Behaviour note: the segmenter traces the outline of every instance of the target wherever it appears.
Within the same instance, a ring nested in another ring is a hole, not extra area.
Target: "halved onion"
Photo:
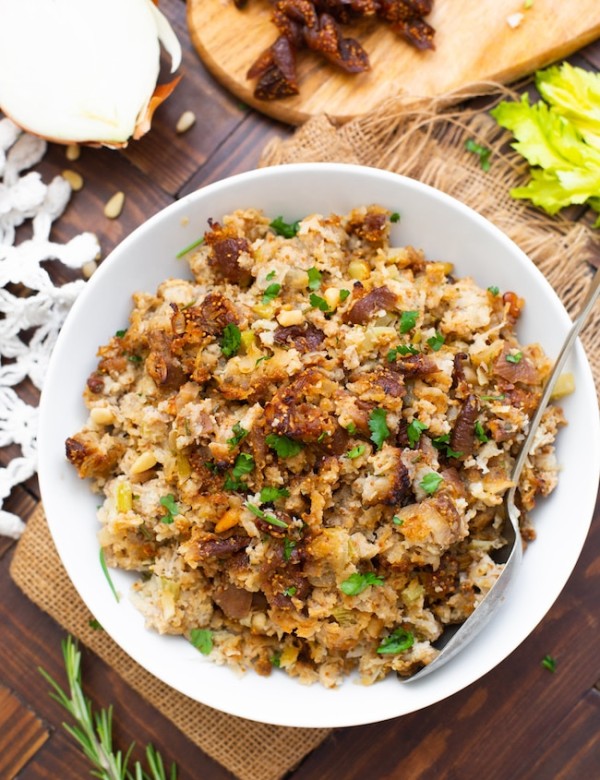
[[[117,147],[124,146],[130,138],[138,138],[149,129],[153,111],[171,93],[179,79],[157,87],[160,63],[160,43],[171,57],[171,73],[177,69],[181,60],[181,47],[168,21],[151,0],[9,0],[0,0],[0,108],[25,130],[53,141],[64,143],[91,143]]]

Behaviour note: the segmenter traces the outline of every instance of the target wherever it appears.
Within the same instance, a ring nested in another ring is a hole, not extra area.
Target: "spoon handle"
[[[528,434],[524,442],[519,455],[513,467],[512,479],[513,483],[517,483],[529,452],[534,435],[550,398],[555,383],[563,368],[572,347],[594,306],[600,292],[600,266],[592,278],[587,294],[580,311],[572,326],[555,362],[553,368],[546,384],[536,411],[531,421]]]

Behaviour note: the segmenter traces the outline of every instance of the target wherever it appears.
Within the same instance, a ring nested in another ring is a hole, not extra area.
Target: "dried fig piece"
[[[313,28],[304,28],[304,40],[310,49],[320,52],[327,59],[347,72],[352,73],[364,72],[370,68],[368,55],[357,40],[350,38],[344,38],[334,18],[328,14],[320,14],[318,21],[318,25]]]
[[[268,100],[279,99],[299,94],[299,88],[297,79],[295,49],[285,35],[280,35],[273,45],[266,50],[252,66],[247,73],[247,79],[260,78],[254,90],[254,96],[259,99]]]

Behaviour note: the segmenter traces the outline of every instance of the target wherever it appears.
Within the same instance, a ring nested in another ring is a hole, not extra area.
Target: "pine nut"
[[[323,296],[330,308],[330,309],[335,310],[339,303],[340,295],[340,291],[336,288],[331,287],[324,290]]]
[[[81,151],[79,144],[69,144],[66,148],[65,154],[66,158],[70,161],[74,161],[79,159]]]
[[[139,474],[144,472],[156,465],[157,460],[153,453],[148,450],[137,457],[130,469],[130,474]]]
[[[114,415],[111,409],[104,407],[93,407],[90,412],[90,418],[95,424],[100,425],[111,425],[114,421]]]
[[[123,208],[125,197],[124,192],[120,191],[112,196],[106,204],[104,208],[104,213],[107,218],[114,219],[120,215]]]
[[[283,327],[289,327],[289,326],[302,324],[304,318],[302,312],[296,308],[291,310],[286,310],[282,311],[278,314],[277,319],[278,323]]]
[[[354,260],[349,263],[348,271],[350,278],[363,281],[367,279],[370,275],[370,267],[368,263],[362,260]]]
[[[93,260],[85,263],[81,268],[83,276],[88,279],[90,278],[97,269],[97,263]]]
[[[70,186],[73,191],[78,191],[82,189],[84,182],[83,178],[80,174],[75,171],[68,169],[62,171],[62,177],[68,182]]]
[[[188,110],[183,112],[176,124],[176,132],[180,134],[184,133],[188,130],[195,124],[196,120],[195,114],[192,111]]]

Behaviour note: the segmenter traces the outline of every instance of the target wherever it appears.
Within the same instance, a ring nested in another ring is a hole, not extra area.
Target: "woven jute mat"
[[[353,163],[388,169],[431,184],[473,207],[504,231],[523,249],[549,280],[571,314],[576,312],[586,290],[594,264],[598,264],[600,251],[596,234],[584,222],[566,217],[552,218],[509,196],[509,190],[527,180],[527,165],[508,147],[509,136],[498,128],[485,111],[452,109],[458,98],[409,104],[397,99],[382,104],[378,110],[337,128],[324,116],[312,119],[286,141],[275,140],[264,151],[260,165],[315,161]],[[206,753],[243,780],[278,780],[327,736],[327,729],[292,729],[262,725],[226,715],[191,700],[167,687],[132,661],[105,633],[92,630],[88,623],[91,616],[73,588],[57,556],[41,507],[32,517],[13,557],[11,576],[25,594],[120,673],[124,679],[176,725]],[[600,311],[598,307],[581,337],[600,391]],[[471,138],[492,150],[490,172],[483,171],[476,156],[465,150],[465,140]],[[484,85],[482,94],[515,97],[498,85]]]

